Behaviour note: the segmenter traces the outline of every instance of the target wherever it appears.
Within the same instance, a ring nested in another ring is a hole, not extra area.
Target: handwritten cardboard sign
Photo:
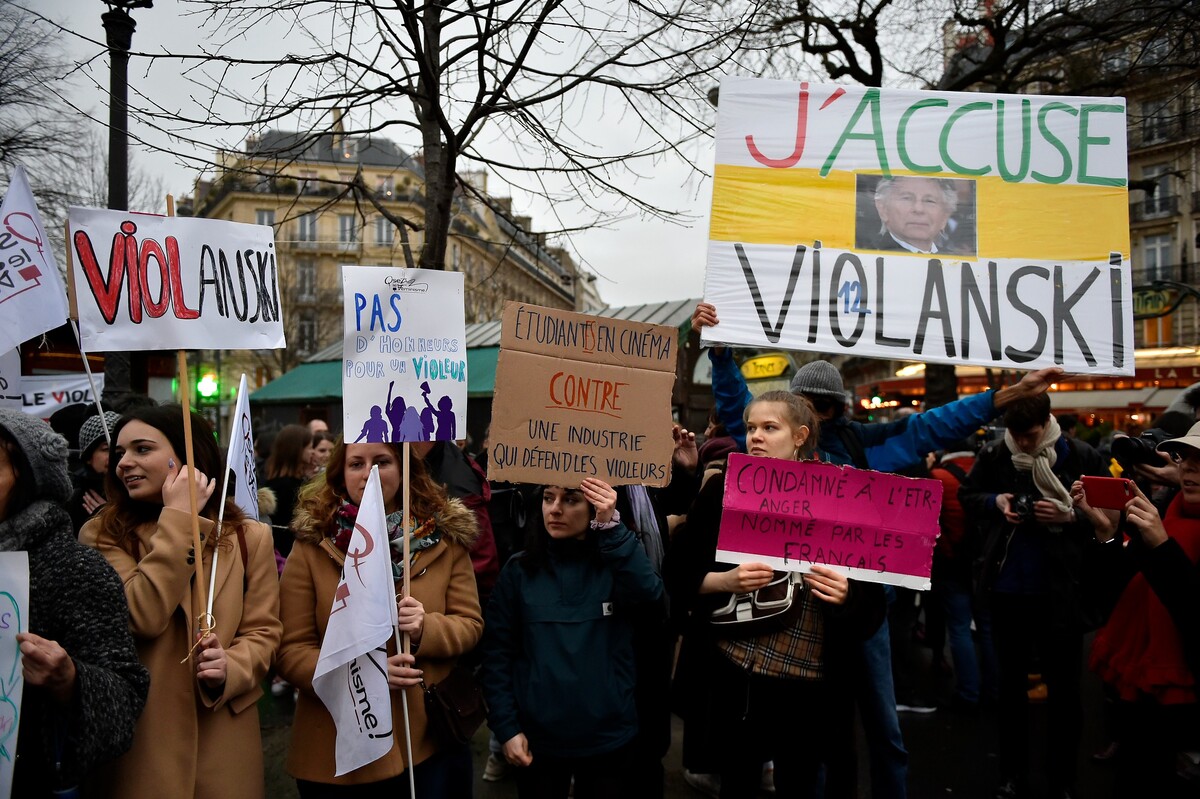
[[[23,694],[23,676],[20,651],[16,636],[28,630],[29,606],[29,579],[28,554],[22,551],[0,553],[0,799],[7,799],[11,794]]]
[[[451,441],[466,437],[467,365],[465,337],[464,274],[455,272],[364,266],[343,266],[344,310],[344,342],[342,368],[344,430],[346,442]]]
[[[832,566],[853,579],[897,585],[922,590],[929,588],[933,546],[938,534],[943,485],[939,481],[906,477],[812,461],[788,461],[733,453],[729,458],[716,559],[732,563],[763,562],[778,570],[807,572],[814,563]]]
[[[117,211],[71,207],[69,211],[72,288],[78,311],[82,350],[239,349],[277,349],[285,346],[278,281],[278,270],[272,227],[209,219],[157,216]]]
[[[703,341],[885,358],[1030,369],[1058,365],[1079,373],[1133,375],[1134,355],[1124,99],[938,92],[727,78],[722,81],[705,297],[717,307],[721,323],[702,332]]]
[[[94,404],[95,400],[86,374],[69,373],[53,375],[28,375],[21,378],[21,385],[23,409],[27,414],[43,419],[47,419],[63,407],[75,404]],[[103,373],[95,373],[93,377],[98,391],[103,393],[104,377]]]
[[[22,381],[19,349],[13,349],[0,353],[0,407],[18,411],[22,409]]]
[[[673,450],[671,400],[678,350],[678,331],[669,327],[593,316],[509,301],[504,310],[490,436],[489,479],[577,486],[583,477],[598,477],[611,485],[634,484],[661,486],[668,484]]]

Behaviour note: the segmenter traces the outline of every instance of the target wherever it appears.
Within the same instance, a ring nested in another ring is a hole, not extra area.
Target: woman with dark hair
[[[329,458],[336,444],[338,437],[327,430],[318,430],[313,435],[313,462],[314,466],[313,474],[324,471],[327,466]]]
[[[120,581],[100,555],[76,542],[70,518],[63,504],[70,493],[66,441],[41,420],[15,411],[0,409],[0,552],[25,551],[29,558],[29,618],[26,632],[17,635],[24,679],[21,721],[16,750],[13,796],[41,798],[78,786],[93,768],[127,750],[147,694],[148,675],[139,661],[128,628],[128,617]],[[4,746],[13,754],[13,741]]]
[[[246,519],[231,500],[225,503],[223,529],[214,530],[221,500],[214,489],[224,467],[210,426],[199,414],[190,414],[195,463],[185,461],[183,414],[179,406],[141,408],[123,417],[113,432],[115,447],[108,474],[108,505],[81,531],[81,540],[99,550],[122,578],[130,611],[130,623],[141,661],[151,672],[150,694],[130,751],[104,771],[100,786],[103,794],[118,797],[261,797],[264,793],[262,748],[256,702],[282,633],[278,615],[278,586],[271,543],[265,525]],[[207,620],[192,585],[196,575],[188,481],[195,484],[203,545],[201,574],[207,575],[219,550],[211,620]],[[212,629],[201,639],[202,620],[211,622]]]
[[[303,488],[293,524],[296,541],[285,567],[280,588],[284,636],[277,663],[280,675],[299,690],[286,770],[296,779],[301,798],[407,796],[407,767],[412,767],[418,797],[470,797],[473,780],[468,746],[442,744],[428,731],[421,681],[434,685],[448,676],[460,657],[474,648],[482,632],[482,619],[469,549],[478,531],[472,512],[429,478],[420,459],[410,461],[410,595],[398,603],[398,626],[412,641],[412,654],[398,654],[389,642],[387,667],[394,719],[391,750],[381,758],[341,776],[335,776],[335,724],[311,685],[359,508],[373,466],[378,466],[387,520],[391,559],[397,594],[401,593],[403,562],[401,443],[354,443],[335,446],[325,471]],[[407,691],[413,762],[406,763],[401,691]]]
[[[617,492],[601,480],[585,477],[578,488],[545,485],[540,492],[542,506],[527,548],[504,567],[489,603],[482,661],[490,727],[502,744],[505,759],[515,767],[519,797],[566,798],[574,778],[574,795],[580,799],[636,794],[638,787],[627,783],[638,727],[635,698],[634,618],[640,607],[660,599],[663,586],[637,538],[621,521],[616,509]]]
[[[289,529],[296,506],[299,490],[313,473],[315,451],[313,433],[308,427],[301,425],[287,425],[281,429],[274,439],[266,464],[266,480],[261,484],[275,493],[276,501],[275,511],[270,514],[274,547],[285,559],[292,548],[293,537]]]

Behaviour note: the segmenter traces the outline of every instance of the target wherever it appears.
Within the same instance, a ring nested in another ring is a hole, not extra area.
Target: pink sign
[[[729,456],[716,560],[733,563],[761,562],[783,571],[808,571],[813,563],[830,565],[853,579],[904,586],[923,590],[928,588],[935,540],[938,534],[943,485],[937,480],[911,478],[812,461],[790,461],[735,454]]]

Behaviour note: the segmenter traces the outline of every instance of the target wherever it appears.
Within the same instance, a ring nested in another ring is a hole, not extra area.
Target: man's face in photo
[[[886,197],[876,200],[876,207],[882,222],[893,235],[921,250],[930,251],[934,242],[946,226],[949,215],[942,189],[935,180],[927,178],[899,177],[894,182]]]

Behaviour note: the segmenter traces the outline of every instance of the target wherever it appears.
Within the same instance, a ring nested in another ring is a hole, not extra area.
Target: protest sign
[[[71,373],[67,374],[23,376],[20,380],[23,399],[23,409],[26,413],[46,420],[57,411],[66,406],[79,403],[94,404],[96,400],[85,374]],[[96,390],[103,394],[104,380],[103,374],[95,374]]]
[[[722,80],[705,298],[718,308],[719,325],[703,330],[703,341],[872,357],[1029,369],[1059,365],[1074,373],[1133,374],[1134,354],[1129,250],[1125,106],[1124,99],[911,91],[729,78]]]
[[[23,676],[19,646],[15,636],[28,630],[29,606],[29,579],[28,556],[24,551],[0,553],[0,799],[7,799],[11,796],[19,727],[22,706]]]
[[[490,433],[488,479],[576,486],[583,477],[596,477],[612,485],[635,484],[662,486],[668,484],[673,450],[671,396],[675,376],[678,331],[671,327],[592,316],[508,301],[504,310]]]
[[[272,227],[198,218],[148,215],[127,212],[72,207],[69,212],[72,285],[79,318],[81,349],[86,352],[101,350],[276,349],[285,347],[278,282],[278,271]]]
[[[789,461],[734,453],[729,458],[716,560],[731,563],[761,562],[783,571],[808,571],[814,563],[831,566],[850,578],[925,590],[929,588],[933,546],[938,534],[943,485],[938,480],[918,479],[812,461]]]
[[[64,323],[68,315],[66,292],[23,167],[16,167],[0,210],[0,351],[7,350]]]
[[[464,277],[462,273],[386,267],[342,266],[344,305],[343,394],[343,429],[346,442],[452,441],[466,436],[467,371],[464,300]]]
[[[20,353],[18,349],[12,349],[0,355],[0,408],[7,408],[13,410],[22,410],[23,403]]]

